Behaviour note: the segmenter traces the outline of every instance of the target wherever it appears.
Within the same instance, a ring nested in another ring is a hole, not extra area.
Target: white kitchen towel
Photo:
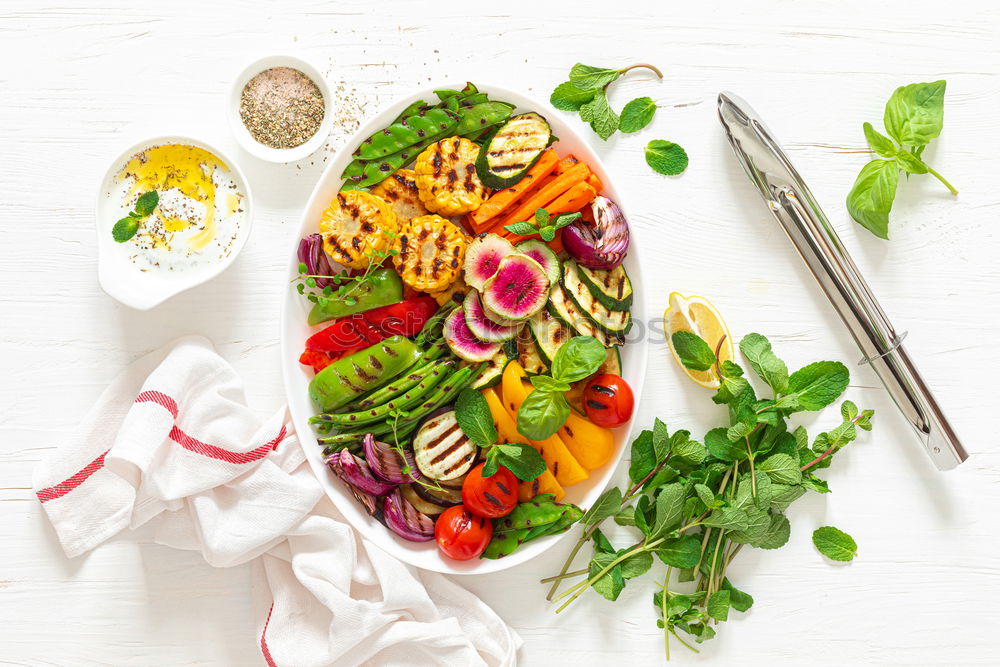
[[[245,405],[240,378],[204,338],[187,337],[135,362],[106,389],[74,437],[36,467],[32,484],[69,558],[85,553],[127,527],[154,522],[157,542],[183,549],[199,550],[210,565],[225,567],[253,561],[258,643],[266,664],[287,667],[322,665],[514,665],[521,640],[485,603],[444,576],[407,566],[360,537],[345,521],[319,487],[283,410],[263,423]]]

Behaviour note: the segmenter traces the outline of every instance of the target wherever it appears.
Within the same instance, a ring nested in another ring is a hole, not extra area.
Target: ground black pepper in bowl
[[[267,147],[278,149],[294,148],[307,142],[319,129],[325,116],[325,102],[322,92],[313,80],[298,70],[290,67],[274,67],[258,73],[243,87],[240,103],[240,117],[253,139]]]

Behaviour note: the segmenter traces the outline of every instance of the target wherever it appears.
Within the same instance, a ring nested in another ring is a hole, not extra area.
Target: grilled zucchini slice
[[[386,250],[398,229],[396,214],[387,202],[367,192],[353,190],[338,192],[328,208],[323,212],[319,225],[320,232],[323,238],[324,249],[330,257],[347,268],[367,268],[372,253]]]
[[[632,326],[631,314],[627,311],[614,311],[610,310],[597,300],[580,278],[577,264],[573,259],[564,263],[562,284],[566,293],[580,311],[590,319],[596,327],[609,337],[622,341]]]
[[[422,474],[437,480],[449,480],[460,476],[466,472],[474,461],[477,453],[477,446],[461,431],[454,411],[449,411],[428,419],[422,424],[413,442],[414,456],[418,468]]]
[[[458,216],[475,210],[481,205],[489,192],[476,173],[475,164],[480,148],[469,139],[453,136],[432,143],[418,156],[414,167],[419,196],[425,207],[430,211],[446,217]]]
[[[585,284],[592,294],[603,306],[613,311],[626,311],[630,309],[633,299],[633,292],[631,283],[624,268],[620,265],[610,270],[593,269],[577,264],[577,271],[581,281]]]
[[[479,390],[495,386],[501,381],[503,371],[511,359],[505,350],[501,349],[491,359],[486,362],[485,366],[482,370],[472,381],[470,385],[472,389]]]
[[[463,265],[468,239],[459,227],[437,215],[427,215],[414,218],[401,228],[393,249],[397,251],[393,258],[393,262],[402,280],[415,289],[422,291],[442,291],[457,279]]]
[[[576,333],[583,336],[591,336],[597,339],[606,347],[619,344],[621,342],[616,338],[609,336],[595,325],[590,318],[583,313],[568,295],[562,284],[558,283],[552,287],[547,308],[552,315]]]
[[[518,339],[518,362],[524,370],[527,375],[536,375],[548,372],[548,367],[541,355],[531,335],[526,336],[522,334]]]
[[[574,336],[573,331],[550,313],[547,309],[543,308],[528,320],[533,339],[544,362],[551,367],[557,352],[564,343]]]
[[[430,214],[419,198],[419,193],[416,183],[416,173],[409,169],[400,169],[370,189],[370,193],[389,203],[396,215],[398,225],[402,226],[413,218]]]
[[[546,120],[537,113],[529,112],[512,117],[484,141],[476,162],[476,171],[482,183],[491,188],[498,189],[505,188],[517,183],[537,160],[548,145],[551,137],[551,130]]]

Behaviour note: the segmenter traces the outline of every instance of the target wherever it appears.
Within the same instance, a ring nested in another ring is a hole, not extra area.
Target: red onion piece
[[[386,496],[383,507],[385,523],[393,532],[405,539],[419,542],[432,540],[434,536],[434,521],[414,508],[408,501],[403,498],[400,491],[396,489],[392,494]]]
[[[307,274],[315,276],[325,276],[334,274],[330,261],[323,248],[322,236],[318,234],[313,234],[303,238],[300,242],[298,252],[298,258],[300,262],[305,264],[307,268]],[[321,289],[332,283],[329,278],[316,278],[316,286]]]
[[[414,482],[420,477],[412,452],[404,449],[403,454],[389,444],[375,440],[372,434],[366,434],[363,441],[365,457],[368,464],[375,477],[390,483],[399,484]],[[404,469],[410,471],[404,473]]]
[[[562,229],[562,242],[567,252],[583,266],[596,269],[611,269],[623,263],[630,244],[630,236],[628,223],[617,204],[606,197],[597,196],[591,204],[593,222],[580,219]]]
[[[344,481],[351,486],[363,492],[378,496],[383,496],[394,490],[396,485],[385,482],[375,478],[365,461],[356,457],[346,448],[330,457],[327,461],[329,467]]]

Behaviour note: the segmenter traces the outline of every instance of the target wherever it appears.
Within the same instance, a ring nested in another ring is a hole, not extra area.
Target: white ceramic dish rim
[[[125,305],[138,310],[149,310],[178,294],[198,286],[216,277],[229,267],[243,249],[251,233],[253,221],[253,198],[248,179],[233,158],[217,147],[198,139],[181,134],[165,134],[138,141],[120,153],[111,163],[99,182],[95,208],[95,223],[97,231],[98,267],[99,284],[107,294]],[[229,167],[233,180],[244,197],[245,218],[229,255],[221,261],[210,264],[196,270],[175,273],[165,272],[143,272],[120,261],[116,254],[115,242],[109,233],[115,221],[102,220],[102,209],[105,202],[105,193],[125,161],[134,155],[151,147],[167,144],[180,144],[196,146],[212,153]]]
[[[397,558],[415,566],[448,574],[485,574],[505,570],[525,562],[551,548],[569,532],[529,542],[507,557],[495,560],[475,559],[468,561],[455,561],[440,554],[434,542],[417,543],[404,540],[367,514],[340,480],[336,479],[323,462],[322,449],[308,420],[314,411],[306,392],[310,374],[297,360],[308,329],[305,325],[306,301],[288,287],[283,300],[281,330],[282,367],[290,413],[306,457],[327,493],[341,512],[364,537]],[[305,208],[296,234],[289,249],[289,280],[297,274],[297,247],[301,236],[315,231],[319,212],[326,207],[343,182],[340,175],[351,159],[351,153],[361,141],[389,123],[407,106],[418,99],[435,99],[432,91],[441,87],[461,88],[463,83],[430,87],[398,99],[364,124],[330,162],[315,187]],[[627,208],[597,155],[575,130],[568,126],[561,115],[548,105],[516,92],[493,85],[480,85],[480,89],[494,98],[516,103],[519,109],[535,110],[546,116],[564,148],[589,164],[601,177],[607,194],[627,213]],[[587,507],[605,490],[631,441],[634,417],[628,424],[615,430],[617,455],[601,469],[593,471],[589,479],[568,489],[566,500]],[[624,376],[633,388],[637,399],[641,397],[648,351],[646,338],[643,334],[640,340],[628,343],[622,351]],[[646,305],[637,244],[634,237],[626,264],[637,294],[632,310],[634,319],[645,323]],[[297,326],[301,335],[292,335]]]
[[[230,128],[241,147],[255,157],[269,162],[280,163],[294,162],[306,158],[325,144],[333,125],[333,101],[328,84],[317,68],[307,61],[293,55],[279,54],[263,57],[251,63],[234,79],[227,101],[226,113]],[[275,67],[289,67],[300,71],[314,81],[322,93],[324,100],[324,118],[316,134],[303,144],[292,148],[284,149],[271,148],[256,141],[244,125],[240,116],[240,103],[243,89],[250,80],[260,72]]]

